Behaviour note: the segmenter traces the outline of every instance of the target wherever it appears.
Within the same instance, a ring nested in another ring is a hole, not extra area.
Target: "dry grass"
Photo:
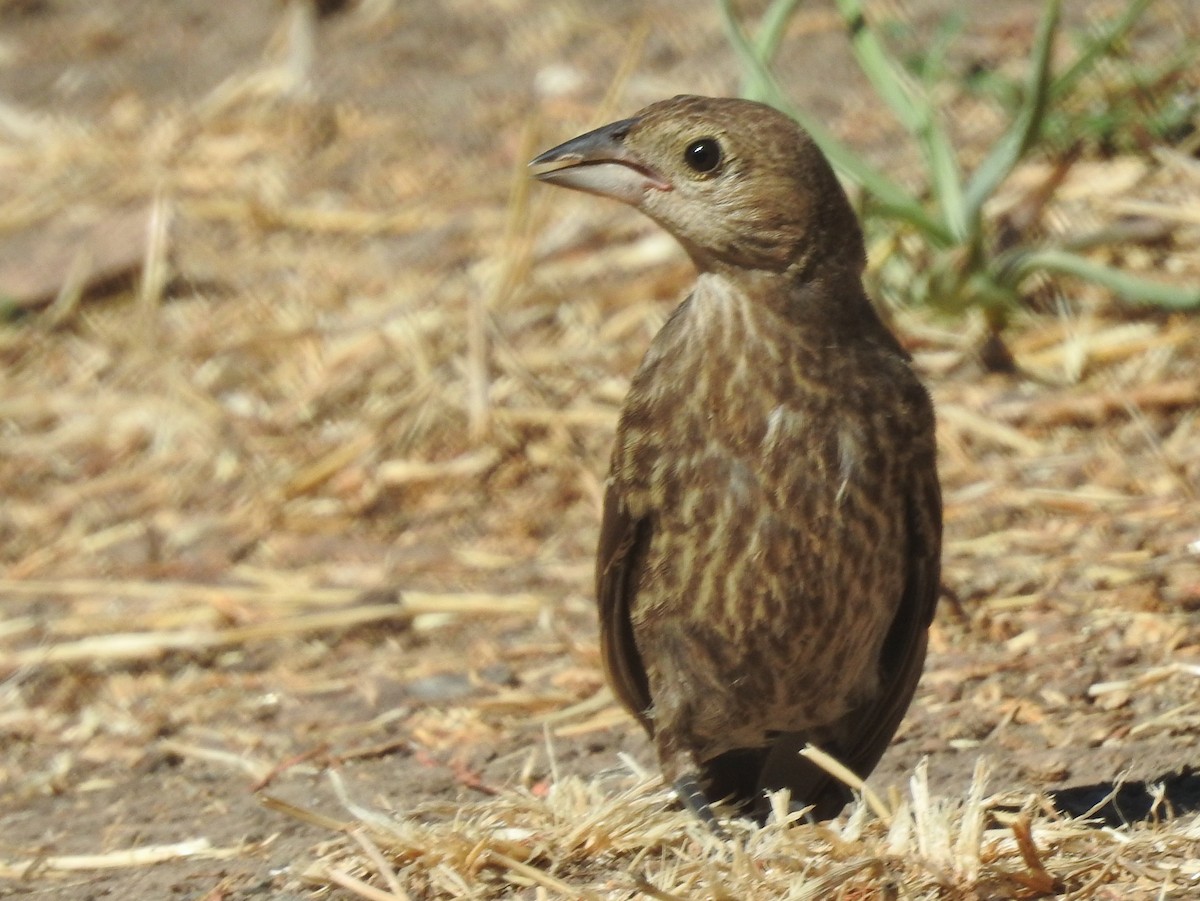
[[[986,767],[981,765],[962,799],[933,797],[923,765],[914,772],[909,791],[885,825],[860,804],[834,823],[806,825],[801,814],[785,815],[762,829],[737,822],[730,842],[719,841],[687,813],[669,810],[669,795],[644,778],[586,782],[570,776],[559,779],[543,797],[512,791],[476,805],[426,805],[402,818],[346,802],[352,821],[334,826],[351,838],[305,873],[311,883],[335,883],[364,898],[495,897],[515,889],[534,889],[558,897],[740,898],[812,899],[873,897],[934,898],[1027,898],[1067,892],[1072,897],[1095,897],[1098,886],[1118,884],[1126,897],[1177,897],[1200,877],[1193,849],[1200,836],[1200,818],[1191,816],[1166,829],[1143,826],[1117,831],[1061,817],[1031,797],[1024,810],[997,811],[997,801],[986,796]]]
[[[979,898],[1183,898],[1197,887],[1195,815],[1113,829],[1061,815],[1030,784],[1160,776],[1191,761],[1200,714],[1200,525],[1200,327],[1194,317],[1131,313],[1068,283],[1048,312],[1031,312],[1009,332],[1019,376],[984,375],[975,357],[985,326],[899,309],[892,316],[937,396],[947,519],[945,582],[959,603],[943,605],[919,702],[899,739],[908,769],[922,754],[990,757],[994,773],[956,781],[917,770],[888,801],[890,825],[861,806],[832,824],[731,825],[735,841],[723,846],[686,817],[637,763],[591,778],[556,760],[564,744],[613,764],[612,734],[633,729],[601,687],[589,609],[591,553],[608,444],[629,374],[691,274],[670,240],[626,211],[529,187],[521,169],[534,150],[586,127],[600,99],[548,92],[539,103],[555,124],[540,123],[521,94],[463,110],[461,127],[448,130],[311,91],[303,19],[280,28],[279,64],[232,77],[195,104],[147,105],[131,94],[91,118],[0,108],[0,242],[43,236],[15,258],[0,256],[0,275],[35,266],[18,304],[37,311],[0,329],[0,746],[0,802],[8,811],[53,810],[106,784],[153,792],[151,754],[212,767],[259,788],[370,757],[428,753],[455,772],[450,785],[359,801],[351,774],[337,815],[276,797],[271,829],[299,818],[319,827],[286,861],[315,893],[368,898],[532,897]],[[1075,167],[1050,217],[1102,226],[1136,215],[1174,226],[1171,238],[1124,250],[1123,265],[1185,282],[1200,281],[1200,163],[1184,148],[1157,148],[1150,157],[1087,161]],[[42,821],[11,819],[0,842],[0,877],[52,892],[66,874],[265,854],[274,838],[197,843],[75,834],[80,853],[62,853]],[[293,742],[254,712],[261,693],[316,706],[323,725]],[[365,4],[342,36],[350,43],[395,24],[387,4]],[[618,112],[661,93],[658,80],[627,81]],[[385,686],[421,683],[432,700],[388,704]],[[512,53],[546,53],[533,13]],[[586,33],[574,19],[546,14],[564,43]],[[486,772],[454,755],[502,747]],[[1012,199],[1044,177],[1032,166],[1014,177]],[[471,690],[460,697],[438,694],[453,675]],[[209,835],[211,821],[188,817],[187,836]],[[370,715],[340,710],[344,698],[363,698]],[[89,237],[127,234],[114,251]]]

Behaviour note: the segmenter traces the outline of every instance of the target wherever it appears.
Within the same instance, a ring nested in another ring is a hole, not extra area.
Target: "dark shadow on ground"
[[[1154,779],[1120,783],[1104,782],[1052,791],[1048,794],[1059,811],[1070,816],[1083,816],[1100,821],[1105,825],[1116,827],[1149,819],[1160,819],[1183,815],[1200,810],[1200,771],[1189,766],[1178,772],[1164,775]]]

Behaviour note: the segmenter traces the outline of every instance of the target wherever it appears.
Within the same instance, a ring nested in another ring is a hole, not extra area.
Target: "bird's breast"
[[[633,380],[622,414],[613,459],[613,476],[626,484],[635,505],[682,511],[690,521],[703,513],[698,496],[713,493],[734,506],[762,502],[764,493],[776,496],[790,478],[809,482],[825,473],[851,474],[865,443],[853,386],[839,375],[836,357],[820,339],[809,340],[800,329],[718,275],[702,275],[695,289],[658,334]],[[797,459],[808,460],[815,472],[797,472]]]
[[[752,685],[731,679],[721,704],[732,709],[750,698],[778,696],[775,711],[796,706],[782,718],[793,725],[839,714],[851,700],[875,689],[879,646],[903,590],[906,544],[903,498],[906,458],[897,405],[907,365],[869,346],[834,347],[759,309],[725,283],[709,277],[668,322],[634,379],[618,429],[611,477],[615,493],[633,517],[654,523],[630,612],[637,640],[658,679],[674,665],[681,685],[689,680],[694,660],[726,676],[747,672],[746,659],[785,661],[786,681],[762,674]],[[789,696],[789,685],[831,670],[849,672],[844,692],[814,698]],[[867,624],[859,631],[839,628],[848,617]],[[653,648],[691,648],[686,654]]]

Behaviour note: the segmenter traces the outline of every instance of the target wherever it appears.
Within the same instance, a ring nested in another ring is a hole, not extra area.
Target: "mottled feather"
[[[623,199],[654,218],[677,238],[700,270],[696,286],[656,336],[633,380],[617,427],[596,562],[602,660],[616,695],[652,735],[664,775],[694,804],[696,776],[711,796],[761,808],[762,790],[785,788],[822,818],[838,813],[846,791],[796,753],[811,740],[864,776],[876,765],[911,701],[922,667],[939,584],[941,519],[932,404],[902,348],[876,314],[862,287],[863,241],[856,219],[829,165],[806,134],[782,113],[745,101],[680,96],[569,142],[533,161],[546,181]]]

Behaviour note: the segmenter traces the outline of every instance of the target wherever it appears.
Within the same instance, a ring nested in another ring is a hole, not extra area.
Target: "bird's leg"
[[[719,822],[701,785],[700,767],[693,753],[684,749],[674,728],[665,727],[661,722],[655,734],[655,743],[664,777],[672,786],[683,805],[717,836],[722,839],[729,839],[729,835]]]
[[[691,771],[685,773],[674,780],[673,787],[676,793],[686,808],[690,811],[719,838],[726,840],[730,838],[729,834],[719,822],[704,791],[700,786],[698,773]]]

